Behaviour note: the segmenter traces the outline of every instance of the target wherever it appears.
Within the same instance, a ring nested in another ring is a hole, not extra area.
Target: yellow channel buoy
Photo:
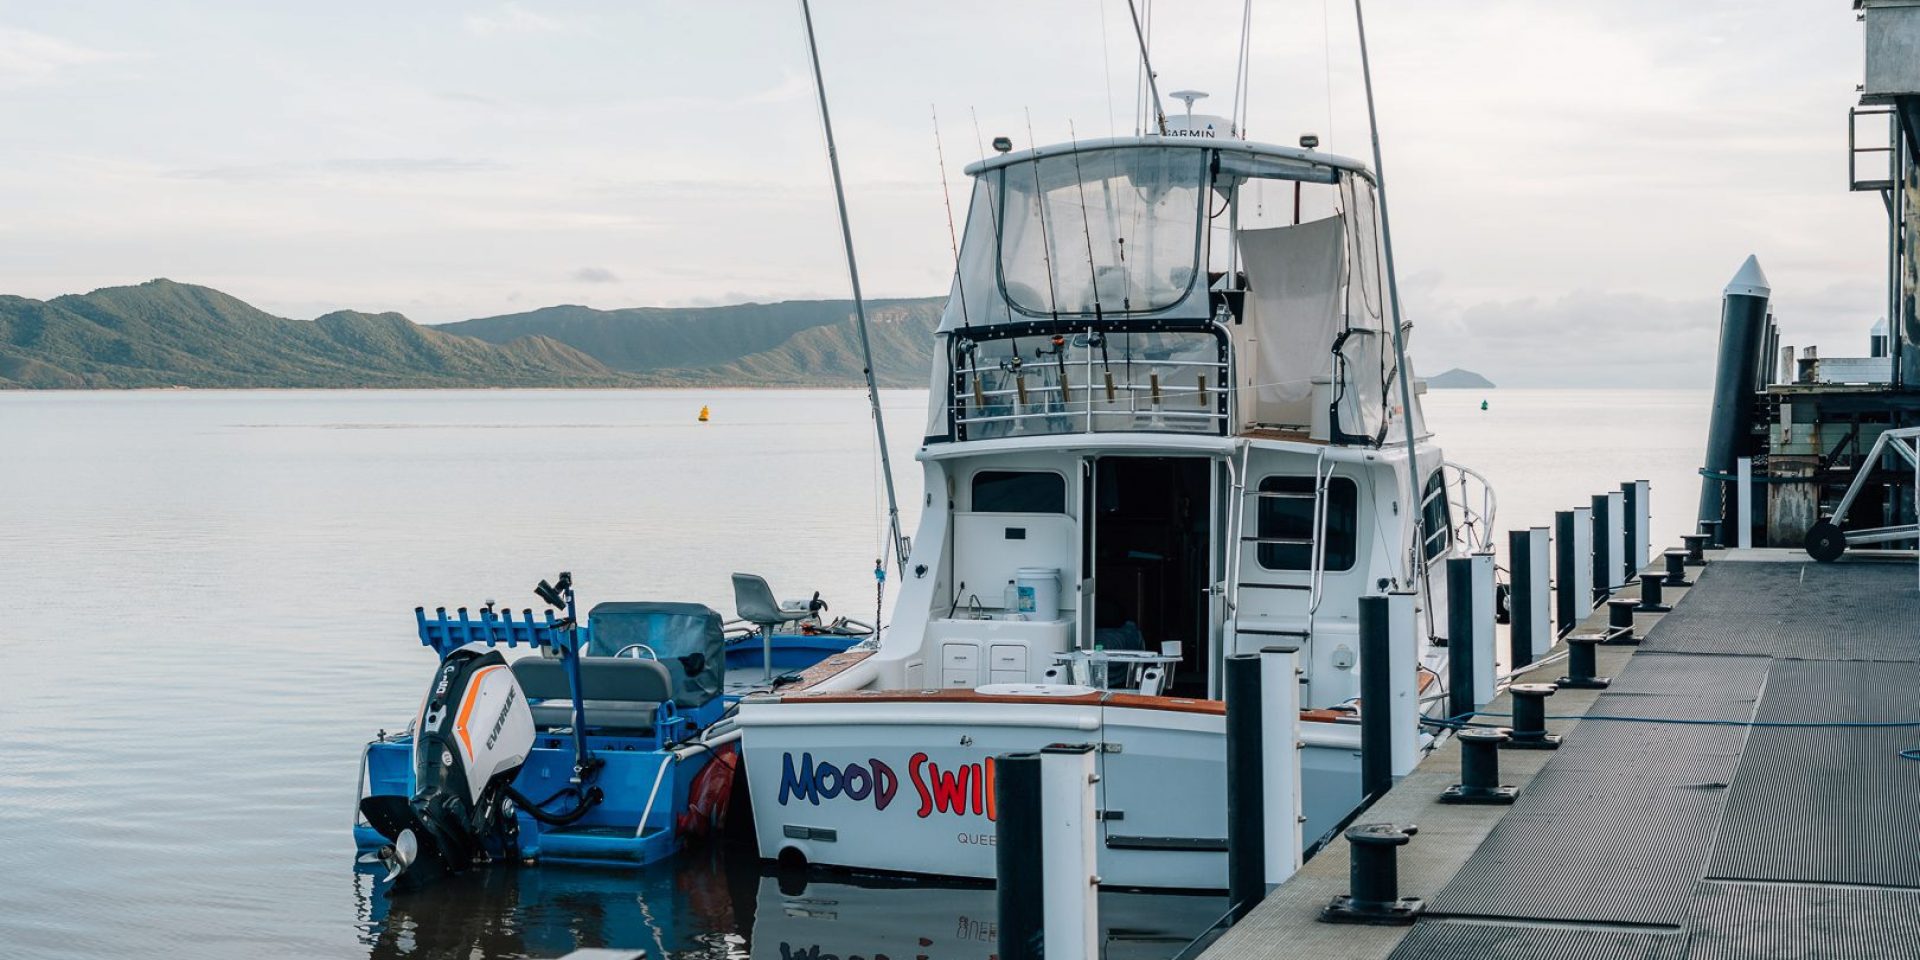
[[[703,405],[699,412],[698,417],[698,422],[708,422],[710,414],[708,407]]]

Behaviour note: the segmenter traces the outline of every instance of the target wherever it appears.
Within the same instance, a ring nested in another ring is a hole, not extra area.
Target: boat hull
[[[1003,697],[934,695],[892,698],[848,696],[825,702],[746,702],[741,711],[745,764],[760,852],[768,860],[798,855],[810,863],[851,869],[986,879],[995,876],[994,757],[1063,742],[1098,745],[1098,872],[1107,887],[1209,890],[1226,888],[1225,720],[1217,702],[1105,696],[1008,702]],[[1305,835],[1311,840],[1329,830],[1358,802],[1358,729],[1350,724],[1303,723],[1302,780]]]

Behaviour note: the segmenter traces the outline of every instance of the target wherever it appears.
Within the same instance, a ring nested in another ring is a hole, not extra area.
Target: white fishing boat
[[[1357,604],[1367,594],[1411,592],[1421,639],[1419,688],[1432,694],[1445,672],[1445,558],[1487,550],[1492,497],[1472,472],[1449,463],[1424,423],[1394,304],[1374,175],[1361,162],[1308,149],[1245,142],[1224,118],[1191,116],[1165,121],[1164,133],[1010,149],[968,166],[973,194],[936,350],[921,463],[927,495],[905,555],[893,620],[878,639],[822,662],[793,684],[743,701],[738,716],[761,855],[856,869],[985,878],[994,876],[993,756],[1066,741],[1098,744],[1099,874],[1107,885],[1173,888],[1225,887],[1224,667],[1227,656],[1285,643],[1300,648],[1304,835],[1311,841],[1335,827],[1359,802]]]

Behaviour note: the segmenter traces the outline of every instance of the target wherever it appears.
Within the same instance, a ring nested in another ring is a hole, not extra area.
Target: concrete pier
[[[1635,614],[1641,646],[1599,645],[1597,673],[1615,678],[1608,690],[1561,689],[1546,702],[1550,719],[1560,750],[1500,750],[1499,781],[1521,788],[1513,806],[1441,805],[1439,795],[1461,779],[1459,743],[1451,737],[1355,822],[1418,825],[1418,835],[1399,851],[1399,895],[1427,901],[1419,921],[1404,927],[1321,923],[1321,909],[1350,886],[1347,842],[1335,841],[1204,952],[1204,960],[1297,960],[1580,957],[1592,960],[1719,960],[1798,957],[1905,958],[1920,956],[1920,764],[1899,754],[1920,745],[1920,727],[1885,725],[1920,720],[1920,603],[1911,562],[1814,564],[1797,550],[1716,551],[1691,586],[1665,590],[1673,612]],[[1551,683],[1565,672],[1565,660],[1554,656],[1514,680]],[[1604,607],[1575,632],[1606,628]],[[1504,692],[1485,712],[1512,712]]]

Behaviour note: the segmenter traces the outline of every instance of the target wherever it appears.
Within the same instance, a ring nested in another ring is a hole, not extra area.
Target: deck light
[[[1312,150],[1318,147],[1320,141],[1317,135],[1309,133],[1301,136],[1299,140],[1299,144],[1303,149]]]
[[[1005,136],[998,136],[993,139],[992,144],[993,148],[999,153],[1004,154],[1010,152],[1013,146],[1010,138]]]

